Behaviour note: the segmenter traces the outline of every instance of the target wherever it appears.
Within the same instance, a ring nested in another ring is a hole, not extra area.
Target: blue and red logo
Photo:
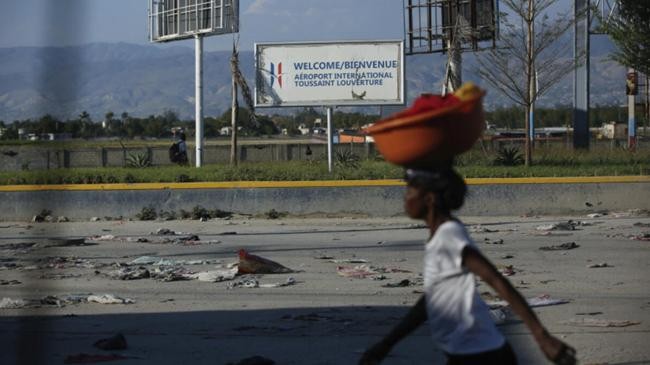
[[[272,63],[270,65],[270,73],[271,77],[270,82],[272,88],[276,79],[277,79],[279,87],[282,88],[282,62],[278,63],[277,64],[277,72],[276,74],[275,66],[276,64]]]

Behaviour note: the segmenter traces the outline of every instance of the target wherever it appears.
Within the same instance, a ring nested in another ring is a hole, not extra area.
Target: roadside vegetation
[[[310,161],[264,162],[243,162],[238,166],[222,165],[208,165],[199,169],[189,166],[149,166],[140,163],[137,168],[87,168],[61,169],[8,172],[0,172],[0,185],[27,184],[96,184],[119,183],[173,182],[265,181],[402,179],[403,169],[383,161],[380,155],[371,159],[364,159],[349,153],[334,155],[334,171],[330,174],[327,169],[327,162],[322,158]],[[573,149],[540,147],[536,149],[535,165],[528,167],[523,166],[520,151],[515,147],[507,147],[497,151],[483,151],[480,146],[458,158],[456,166],[465,178],[597,176],[650,175],[650,149],[645,148],[633,153],[620,148],[593,148],[589,151],[573,151]]]

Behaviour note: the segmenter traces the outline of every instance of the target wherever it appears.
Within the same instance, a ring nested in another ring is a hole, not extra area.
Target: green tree
[[[609,35],[618,48],[611,56],[614,60],[624,65],[635,69],[645,74],[650,74],[650,0],[620,0],[618,3],[618,16],[609,20],[604,24],[603,28]]]

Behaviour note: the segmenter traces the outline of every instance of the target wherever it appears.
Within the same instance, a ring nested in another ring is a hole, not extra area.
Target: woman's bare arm
[[[551,360],[558,364],[574,364],[575,360],[574,355],[576,351],[548,333],[526,301],[507,279],[500,274],[494,265],[477,250],[471,247],[466,247],[463,251],[463,265],[493,288],[501,298],[507,301],[510,305],[512,309],[528,327],[544,353]]]

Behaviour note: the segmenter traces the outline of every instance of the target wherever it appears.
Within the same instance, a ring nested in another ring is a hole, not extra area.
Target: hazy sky
[[[243,49],[252,49],[253,42],[273,41],[326,40],[347,39],[399,39],[403,38],[402,0],[332,0],[328,1],[312,0],[240,0],[240,44]],[[3,0],[3,10],[0,14],[0,47],[31,46],[54,46],[75,45],[96,42],[124,42],[148,45],[147,20],[148,0]],[[206,37],[205,47],[209,50],[232,48],[233,35]],[[190,40],[177,42],[172,44],[193,46]]]
[[[252,49],[253,42],[278,41],[403,39],[402,0],[240,0],[240,49]],[[56,46],[75,45],[96,42],[124,42],[148,45],[147,20],[148,0],[4,0],[0,17],[0,47],[31,46]],[[205,42],[206,50],[230,49],[234,38],[230,35],[208,37]],[[553,10],[570,9],[572,0],[559,0]],[[192,46],[190,39],[171,44]]]

